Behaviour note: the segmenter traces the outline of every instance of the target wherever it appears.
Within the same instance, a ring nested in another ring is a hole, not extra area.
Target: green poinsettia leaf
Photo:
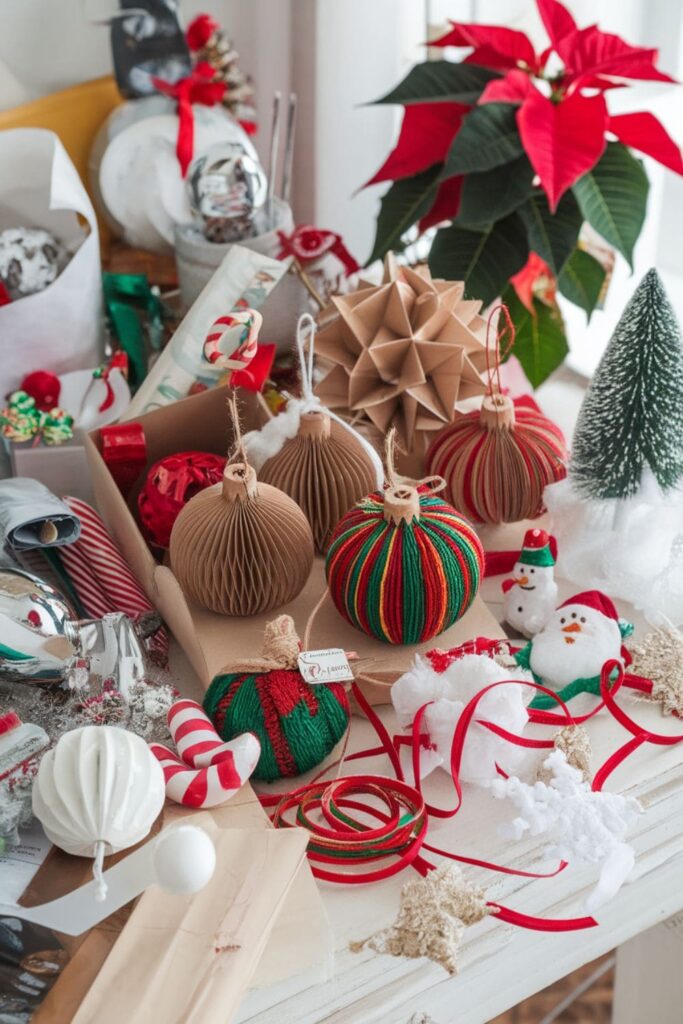
[[[518,210],[527,230],[530,249],[537,253],[550,267],[554,274],[558,275],[575,248],[584,218],[574,195],[569,191],[563,195],[555,212],[551,212],[545,192],[539,190]]]
[[[570,301],[584,310],[589,320],[597,305],[606,275],[606,271],[600,262],[584,250],[577,248],[566,262],[558,278],[558,287],[560,292]]]
[[[470,174],[464,177],[457,222],[465,226],[484,226],[504,218],[525,204],[533,193],[533,183],[534,171],[524,153],[513,162],[482,172]]]
[[[465,104],[475,104],[489,80],[501,77],[498,72],[472,64],[460,64],[449,61],[428,61],[415,66],[401,82],[387,94],[373,103],[380,104],[407,104],[423,102],[457,102]]]
[[[475,108],[467,114],[460,129],[454,139],[444,164],[443,177],[485,171],[517,159],[524,151],[517,127],[515,106],[503,103],[490,103]]]
[[[609,142],[603,155],[593,169],[582,176],[572,187],[584,218],[601,236],[624,256],[632,268],[633,249],[641,231],[646,211],[649,183],[641,160],[635,158],[622,143]]]
[[[569,351],[563,321],[559,311],[555,305],[549,306],[537,298],[533,298],[533,313],[521,302],[511,284],[505,289],[502,300],[508,308],[515,327],[515,339],[512,353],[519,361],[532,387],[537,388],[562,364]]]
[[[486,304],[490,303],[500,294],[509,278],[522,268],[528,256],[528,246],[524,228],[517,216],[513,214],[495,223],[476,230],[454,223],[437,231],[428,260],[432,276],[465,281],[467,295],[481,300]]]
[[[394,182],[382,198],[377,221],[376,236],[372,252],[366,265],[384,257],[387,252],[400,247],[399,243],[407,230],[424,216],[433,204],[436,195],[441,164],[437,164],[412,177]]]

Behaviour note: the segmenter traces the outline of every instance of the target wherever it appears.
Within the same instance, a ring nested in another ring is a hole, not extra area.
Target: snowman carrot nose
[[[573,622],[563,627],[562,630],[563,632],[568,633],[581,632],[582,628],[580,624],[576,622]]]
[[[527,576],[523,575],[524,576],[517,577],[516,580],[517,584],[522,585],[522,586],[527,585],[529,581]]]

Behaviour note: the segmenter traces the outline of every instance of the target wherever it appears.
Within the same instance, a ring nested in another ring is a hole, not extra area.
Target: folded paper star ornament
[[[464,298],[464,283],[432,279],[427,268],[413,269],[397,265],[392,258],[387,258],[383,283],[377,286],[363,281],[357,291],[332,298],[332,307],[321,315],[322,325],[316,340],[316,354],[334,365],[315,390],[326,406],[353,414],[363,413],[383,433],[396,426],[400,442],[407,451],[413,450],[416,433],[431,434],[453,420],[457,403],[485,392],[484,372],[486,361],[486,320],[479,315],[482,303]]]

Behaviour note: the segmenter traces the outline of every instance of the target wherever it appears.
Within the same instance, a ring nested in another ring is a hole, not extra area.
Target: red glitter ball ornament
[[[152,545],[161,548],[168,548],[172,529],[177,517],[186,504],[199,492],[221,481],[226,460],[224,456],[197,451],[188,451],[167,456],[155,463],[148,472],[144,486],[138,497],[138,508],[141,522],[147,538]]]
[[[20,388],[33,398],[39,410],[48,412],[58,405],[61,389],[61,384],[58,377],[54,373],[39,370],[28,374],[21,383]]]

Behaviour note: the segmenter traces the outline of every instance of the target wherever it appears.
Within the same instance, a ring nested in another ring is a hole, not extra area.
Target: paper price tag
[[[320,650],[302,652],[298,657],[298,666],[303,679],[310,684],[322,684],[352,680],[354,678],[345,652],[339,648],[329,648]]]

